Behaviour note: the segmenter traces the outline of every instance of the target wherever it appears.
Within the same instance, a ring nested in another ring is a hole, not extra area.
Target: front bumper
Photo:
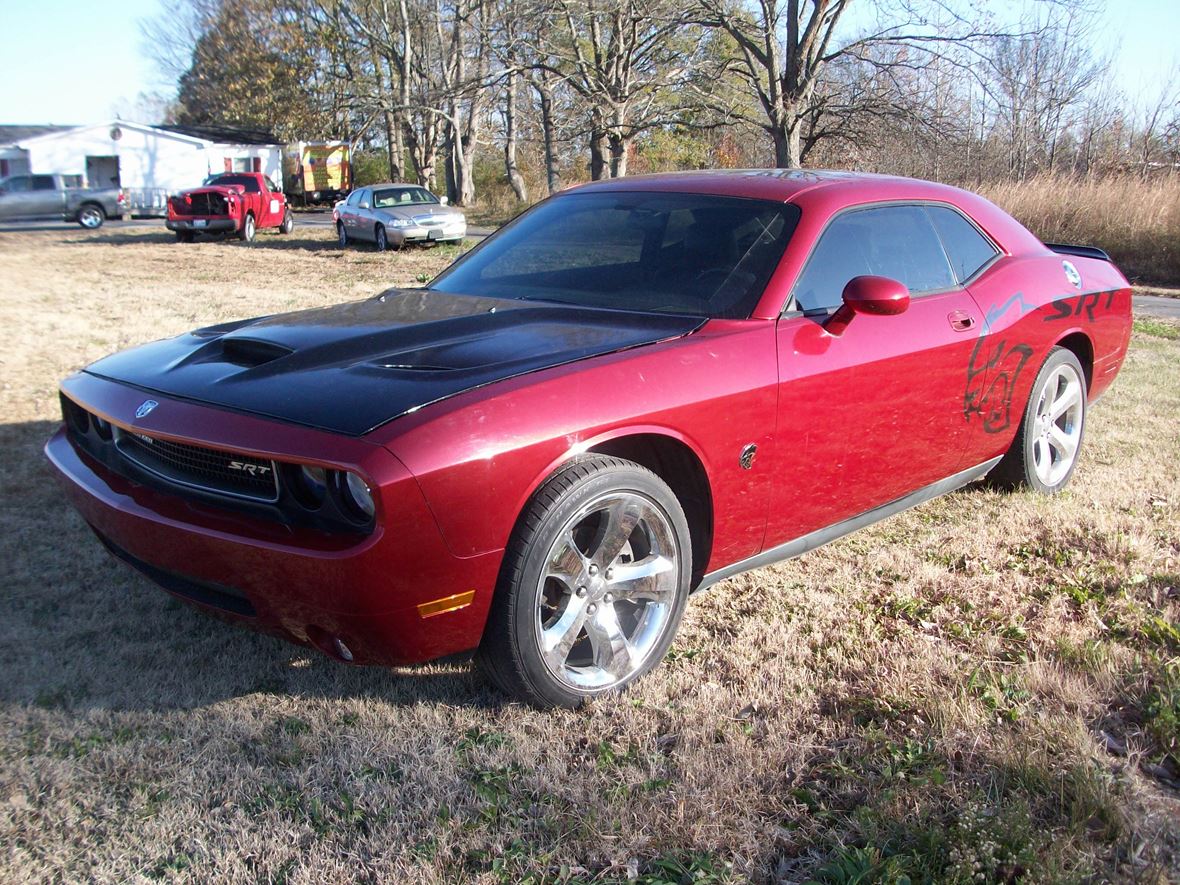
[[[208,232],[227,232],[236,231],[238,226],[236,219],[223,217],[191,218],[184,219],[169,217],[166,221],[166,226],[170,231],[199,233]]]
[[[397,229],[404,237],[404,241],[410,243],[439,242],[451,242],[462,240],[466,235],[466,223],[455,224],[435,227],[425,227],[415,226]]]
[[[165,413],[178,434],[202,426],[201,443],[289,461],[353,466],[371,479],[378,504],[378,523],[370,535],[343,534],[287,524],[187,496],[177,490],[137,481],[109,469],[75,444],[63,426],[45,448],[73,504],[110,550],[177,597],[225,618],[343,658],[334,640],[344,642],[354,662],[391,665],[420,662],[473,649],[481,638],[502,552],[461,559],[450,554],[413,476],[389,451],[366,442],[159,397],[160,408],[142,421],[128,420],[143,392],[82,374],[67,380],[62,392],[91,411],[130,429],[166,433],[156,413]],[[465,599],[471,594],[468,604],[450,611],[439,599]]]

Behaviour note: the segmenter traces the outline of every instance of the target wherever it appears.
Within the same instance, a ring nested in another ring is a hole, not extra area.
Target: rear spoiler
[[[1080,257],[1097,259],[1110,262],[1112,258],[1103,250],[1095,247],[1075,245],[1062,244],[1044,243],[1046,247],[1055,253]]]

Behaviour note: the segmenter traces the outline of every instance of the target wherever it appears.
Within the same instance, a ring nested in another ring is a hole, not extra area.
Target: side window
[[[927,206],[926,210],[938,233],[957,277],[960,282],[969,280],[998,253],[993,244],[970,222],[958,212],[947,207]]]
[[[30,176],[16,176],[7,180],[6,187],[10,193],[18,193],[30,191]]]
[[[922,206],[896,205],[854,210],[837,217],[824,231],[793,290],[796,306],[805,311],[834,308],[841,303],[843,290],[848,281],[859,275],[885,276],[903,282],[915,295],[954,287],[956,283],[938,236]]]
[[[49,175],[34,175],[32,178],[32,189],[38,191],[55,190],[56,188],[53,176]]]
[[[357,190],[350,195],[347,201],[347,205],[354,207],[358,205],[364,193],[364,190]]]

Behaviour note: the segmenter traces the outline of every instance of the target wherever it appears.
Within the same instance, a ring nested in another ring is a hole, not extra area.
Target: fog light
[[[300,465],[295,475],[293,484],[295,495],[299,502],[310,509],[318,508],[323,501],[327,487],[327,471],[323,468],[305,465]]]
[[[112,437],[112,428],[110,423],[97,415],[92,416],[93,425],[99,437],[105,441],[109,441]]]
[[[344,480],[342,492],[346,502],[355,510],[357,515],[370,520],[375,515],[375,507],[371,491],[362,478],[357,474],[347,471],[343,474]]]

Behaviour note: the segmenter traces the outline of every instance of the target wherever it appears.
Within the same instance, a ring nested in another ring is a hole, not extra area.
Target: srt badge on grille
[[[135,418],[141,418],[145,417],[153,411],[158,406],[158,402],[150,399],[143,402],[137,409],[135,413]]]
[[[263,476],[267,474],[271,471],[271,467],[232,460],[227,464],[230,470],[245,472],[252,476],[256,475]]]

